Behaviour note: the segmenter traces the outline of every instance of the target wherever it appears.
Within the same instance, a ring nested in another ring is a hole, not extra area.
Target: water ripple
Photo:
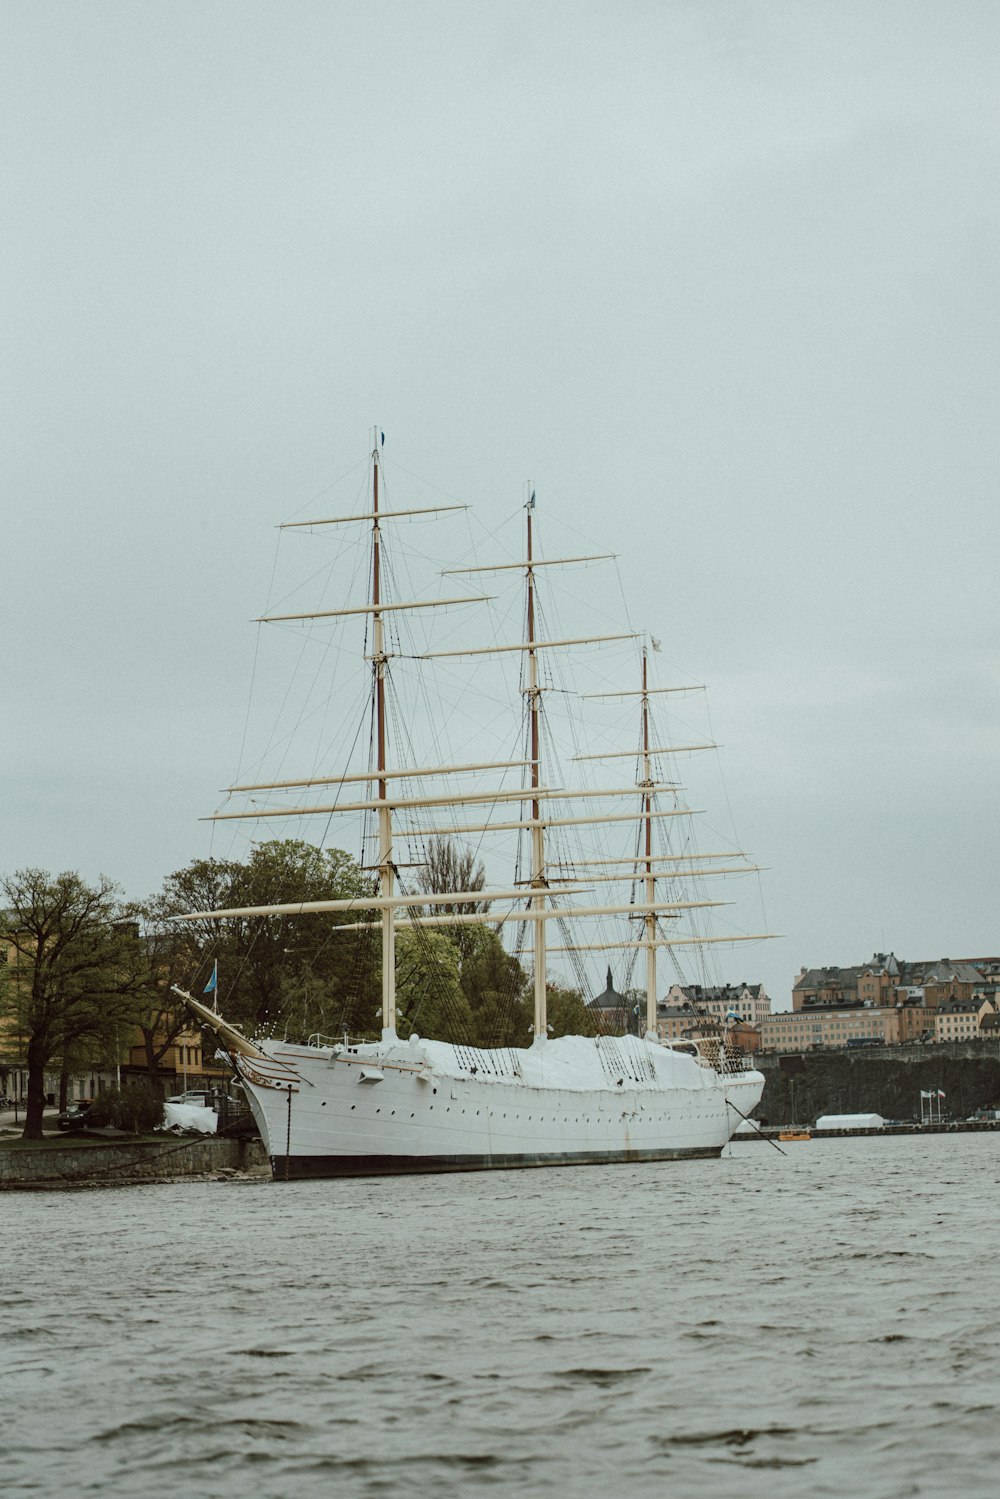
[[[26,1195],[17,1199],[18,1241],[31,1245],[30,1263],[9,1256],[0,1313],[5,1425],[4,1491],[50,1499],[69,1493],[126,1499],[144,1491],[253,1498],[458,1499],[480,1491],[530,1499],[550,1490],[574,1499],[699,1495],[699,1499],[837,1499],[850,1492],[872,1499],[992,1498],[1000,1447],[990,1393],[1000,1353],[997,1261],[983,1250],[997,1234],[998,1136],[818,1142],[784,1158],[747,1144],[720,1162],[395,1180],[276,1184],[218,1181]],[[74,1207],[72,1269],[66,1257],[67,1210]]]

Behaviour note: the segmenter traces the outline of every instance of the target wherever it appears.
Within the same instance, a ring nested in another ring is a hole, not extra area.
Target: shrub
[[[109,1124],[119,1130],[141,1133],[150,1132],[162,1123],[163,1113],[162,1099],[156,1096],[148,1085],[140,1082],[131,1082],[121,1088],[111,1087],[93,1105],[87,1122],[96,1126]]]
[[[86,1123],[89,1127],[105,1127],[111,1123],[113,1095],[117,1095],[117,1088],[106,1091],[93,1101],[88,1111]]]

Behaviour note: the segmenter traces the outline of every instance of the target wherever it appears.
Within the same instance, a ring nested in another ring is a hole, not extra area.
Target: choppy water
[[[786,1160],[764,1144],[737,1145],[727,1160],[337,1183],[204,1183],[5,1196],[0,1318],[0,1489],[5,1495],[408,1496],[522,1495],[607,1496],[994,1495],[998,1481],[1000,1135],[789,1144]]]

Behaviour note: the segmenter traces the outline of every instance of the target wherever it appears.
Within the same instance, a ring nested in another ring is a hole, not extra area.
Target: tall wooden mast
[[[652,854],[652,808],[654,779],[652,769],[649,716],[647,650],[644,645],[642,655],[642,784],[645,789],[643,800],[644,862],[645,901],[651,906],[655,900],[655,877]],[[656,1034],[657,978],[656,915],[647,909],[644,921],[646,948],[646,1033]]]
[[[533,559],[533,521],[534,495],[533,491],[527,507],[527,542],[526,565],[527,609],[528,706],[530,730],[530,772],[532,792],[531,831],[532,860],[531,877],[531,906],[533,911],[543,912],[545,905],[544,830],[541,818],[538,792],[540,784],[540,696],[537,655],[535,647],[535,585]],[[545,922],[537,919],[533,924],[534,1013],[534,1044],[541,1044],[547,1037],[546,954]]]
[[[373,483],[372,535],[373,539],[372,581],[373,639],[373,665],[375,688],[378,789],[379,861],[379,895],[389,900],[394,894],[394,866],[392,860],[392,833],[391,810],[387,798],[387,781],[385,687],[387,661],[381,603],[381,541],[379,521],[379,477],[378,432],[377,426],[374,433],[372,460]],[[387,905],[382,912],[382,1039],[388,1041],[396,1038],[395,929],[395,906]]]

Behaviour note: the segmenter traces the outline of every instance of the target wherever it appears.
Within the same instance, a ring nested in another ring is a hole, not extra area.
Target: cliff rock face
[[[791,1056],[756,1056],[754,1062],[767,1078],[762,1101],[754,1116],[773,1125],[809,1124],[822,1114],[876,1112],[886,1119],[906,1121],[920,1118],[920,1092],[942,1090],[941,1115],[964,1120],[978,1108],[1000,1106],[1000,1052],[995,1042],[971,1042],[902,1047],[820,1051]]]

